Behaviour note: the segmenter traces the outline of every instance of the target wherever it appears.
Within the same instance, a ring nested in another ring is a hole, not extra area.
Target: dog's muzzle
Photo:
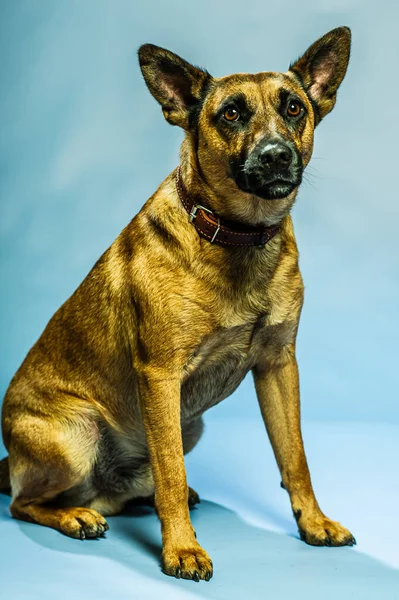
[[[231,173],[238,187],[244,191],[269,200],[286,198],[301,182],[303,169],[302,159],[294,144],[288,140],[268,138],[261,140],[249,154],[244,163],[240,161],[234,161],[231,166]]]

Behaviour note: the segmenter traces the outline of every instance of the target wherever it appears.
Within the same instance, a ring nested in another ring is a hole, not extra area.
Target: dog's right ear
[[[351,41],[351,30],[347,27],[339,27],[326,34],[318,40],[307,50],[303,56],[290,66],[290,70],[299,77],[315,109],[315,125],[331,111],[335,104],[337,91],[345,75],[349,61]]]
[[[163,48],[150,44],[146,44],[139,47],[138,54],[141,71],[151,93],[160,104],[165,118],[170,124],[179,126],[186,130],[190,129],[190,116],[201,103],[207,87],[212,78],[209,73],[192,65],[173,53]]]

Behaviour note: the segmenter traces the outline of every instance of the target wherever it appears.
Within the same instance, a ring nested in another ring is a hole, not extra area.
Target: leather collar
[[[177,191],[181,202],[189,215],[189,220],[197,230],[201,237],[208,239],[211,243],[215,242],[224,246],[240,246],[244,247],[255,246],[262,248],[277,234],[280,229],[280,224],[267,227],[256,227],[246,226],[245,229],[241,229],[241,224],[237,222],[227,220],[221,218],[208,208],[194,201],[188,194],[184,186],[182,179],[180,165],[176,170],[175,174]]]

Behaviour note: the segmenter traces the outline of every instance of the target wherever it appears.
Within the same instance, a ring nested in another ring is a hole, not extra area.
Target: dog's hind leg
[[[12,494],[11,513],[15,518],[36,523],[56,529],[71,537],[82,539],[100,537],[108,528],[106,521],[97,511],[83,507],[63,507],[57,504],[57,496],[70,489],[81,484],[90,476],[96,456],[98,432],[95,420],[80,417],[79,421],[63,420],[52,421],[31,415],[18,418],[12,427],[9,449],[9,458]]]

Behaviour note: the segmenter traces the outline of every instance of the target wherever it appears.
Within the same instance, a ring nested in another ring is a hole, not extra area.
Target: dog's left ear
[[[314,43],[297,62],[291,65],[289,69],[299,77],[313,105],[315,114],[315,125],[319,123],[321,119],[331,111],[336,101],[336,92],[344,77],[347,69],[350,54],[351,32],[348,27],[339,27],[329,32]]]
[[[139,48],[138,55],[142,74],[151,93],[157,101],[161,104],[164,117],[170,124],[179,126],[186,130],[190,129],[190,116],[201,103],[207,85],[212,78],[209,73],[192,65],[175,54],[163,48],[150,44],[144,44]]]

